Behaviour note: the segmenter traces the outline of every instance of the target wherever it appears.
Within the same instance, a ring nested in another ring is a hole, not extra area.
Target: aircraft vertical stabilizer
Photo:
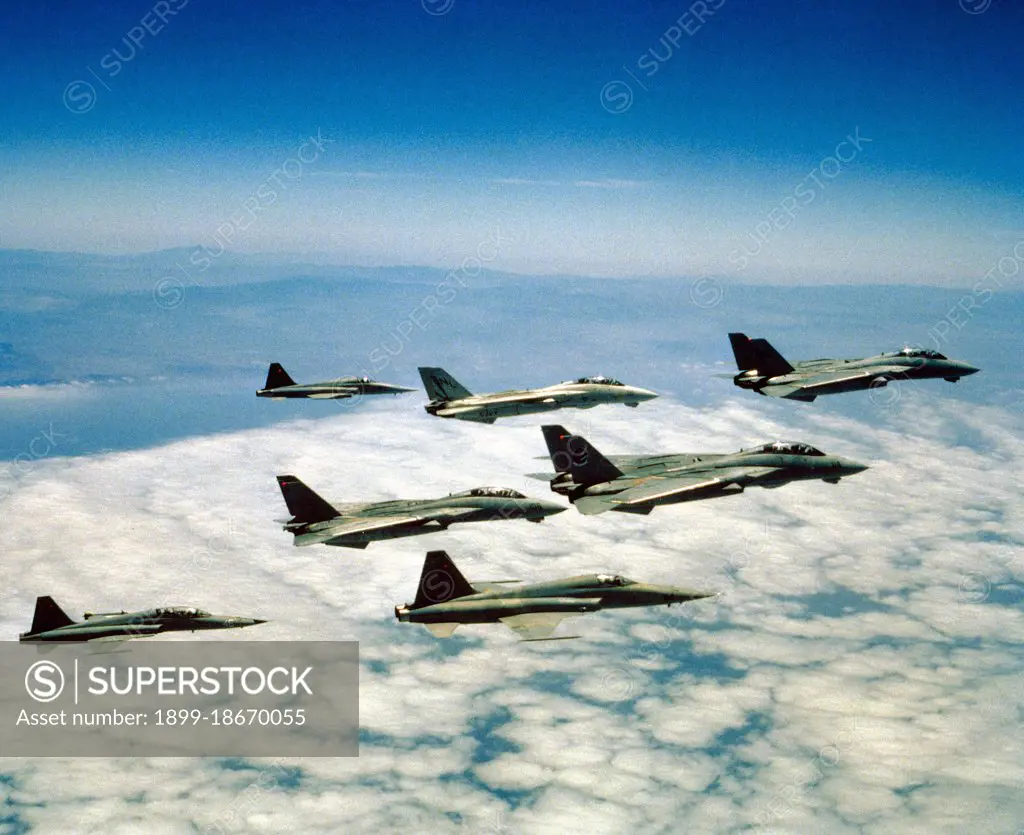
[[[415,609],[444,602],[476,593],[476,591],[457,568],[447,553],[441,550],[427,552],[415,600],[411,608]]]
[[[751,339],[742,333],[730,333],[729,337],[737,364],[740,371],[756,370],[759,375],[769,377],[785,375],[795,370],[768,341],[762,338]]]
[[[280,364],[275,362],[270,364],[264,389],[269,390],[283,387],[296,385],[295,381],[289,375]]]
[[[554,468],[559,473],[569,473],[576,484],[592,484],[613,480],[622,476],[622,472],[609,461],[592,445],[582,436],[572,434],[561,425],[543,425],[542,429]]]
[[[312,523],[325,521],[336,518],[339,514],[337,510],[295,476],[291,475],[278,475],[277,480],[288,509],[297,522]]]
[[[438,367],[421,367],[418,369],[427,394],[431,401],[445,402],[472,397],[472,393],[457,381],[443,369]]]
[[[51,596],[39,596],[37,600],[30,634],[35,634],[70,625],[75,622],[58,606]]]

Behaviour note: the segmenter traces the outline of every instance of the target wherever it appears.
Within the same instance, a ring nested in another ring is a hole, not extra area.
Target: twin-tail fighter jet
[[[644,584],[616,575],[605,574],[585,575],[529,585],[509,586],[519,581],[497,581],[473,584],[468,582],[445,551],[431,551],[426,555],[415,602],[394,608],[396,617],[400,622],[421,623],[437,637],[450,637],[459,625],[502,622],[526,641],[558,640],[551,635],[562,620],[579,614],[614,608],[666,605],[713,597],[715,593],[675,587]]]
[[[331,380],[307,384],[297,384],[279,363],[271,363],[264,388],[256,391],[256,396],[274,399],[293,399],[297,398],[320,399],[344,399],[357,396],[383,394],[398,394],[416,390],[407,387],[375,381],[366,376],[358,377],[346,376]]]
[[[21,642],[64,642],[115,641],[156,635],[165,632],[239,628],[265,623],[265,620],[243,617],[214,615],[194,607],[164,607],[134,612],[84,613],[84,620],[77,622],[70,618],[50,596],[41,596],[37,598],[33,621],[29,631],[18,636]]]
[[[542,430],[556,474],[530,474],[535,478],[549,481],[552,491],[566,496],[581,514],[591,515],[614,511],[647,514],[656,506],[738,494],[750,486],[773,488],[798,480],[818,479],[830,483],[866,470],[867,466],[850,460],[828,455],[807,444],[791,442],[774,442],[729,454],[687,453],[641,456],[604,456],[582,436],[572,434],[559,425],[544,425]]]
[[[905,347],[899,351],[861,359],[823,359],[789,362],[765,339],[752,339],[741,333],[730,333],[729,337],[739,372],[733,379],[736,386],[769,396],[811,402],[819,395],[833,394],[885,386],[891,380],[906,380],[940,378],[953,382],[981,370],[964,362],[951,360],[939,352],[926,349]]]
[[[626,385],[612,378],[601,376],[589,376],[537,389],[514,390],[474,395],[443,369],[436,367],[419,367],[419,372],[430,401],[424,408],[428,413],[436,416],[492,424],[499,418],[547,412],[563,408],[589,408],[604,404],[620,404],[635,408],[641,402],[658,397],[654,391]]]
[[[277,480],[292,518],[283,521],[284,530],[293,533],[295,546],[319,544],[364,549],[370,542],[418,535],[446,530],[450,524],[511,519],[519,519],[539,523],[546,517],[567,510],[564,506],[553,502],[530,498],[510,488],[496,487],[479,487],[436,499],[395,500],[371,503],[331,505],[293,475],[278,475]]]

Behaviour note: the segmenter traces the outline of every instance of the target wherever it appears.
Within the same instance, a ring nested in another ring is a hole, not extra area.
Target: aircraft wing
[[[564,618],[571,616],[576,613],[545,612],[516,615],[499,619],[503,623],[515,632],[523,640],[541,640],[550,638],[554,631]]]
[[[300,546],[319,544],[342,536],[418,524],[425,525],[435,520],[433,515],[403,515],[399,516],[365,518],[351,517],[341,519],[337,522],[317,530],[295,535],[295,545]]]
[[[342,388],[329,392],[308,394],[307,399],[345,399],[353,397],[356,392],[354,389],[347,389]]]
[[[108,635],[102,635],[98,637],[90,638],[85,639],[91,643],[103,643],[120,642],[142,637],[146,637],[157,634],[162,630],[160,624],[133,624],[131,627],[132,632],[130,634]]]
[[[723,471],[723,475],[709,478],[705,476],[696,474],[690,477],[685,476],[654,479],[616,494],[610,501],[613,506],[632,507],[671,498],[681,501],[696,500],[741,492],[746,484],[762,476],[774,472],[773,468],[761,467],[736,467]]]
[[[531,393],[525,392],[522,393],[498,396],[479,396],[482,402],[478,405],[486,406],[511,403],[548,403],[552,404],[557,403],[557,398],[553,396],[550,392],[540,393]]]
[[[905,369],[898,366],[881,366],[873,368],[852,372],[837,371],[816,374],[794,385],[794,389],[810,394],[836,386],[841,386],[848,383],[871,380],[878,378],[888,379],[892,376],[901,376],[905,373]]]
[[[496,419],[492,417],[485,418],[476,416],[479,412],[483,411],[484,406],[475,406],[471,407],[445,408],[437,410],[437,415],[443,417],[452,417],[464,420],[488,424],[494,424]]]

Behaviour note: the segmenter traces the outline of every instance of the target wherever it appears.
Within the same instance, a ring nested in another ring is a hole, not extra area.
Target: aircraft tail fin
[[[417,609],[455,599],[476,593],[477,592],[461,573],[447,553],[441,550],[427,552],[421,574],[416,597],[411,609]]]
[[[264,389],[271,390],[282,387],[296,385],[295,381],[291,377],[283,368],[281,364],[275,362],[270,364]]]
[[[557,473],[569,473],[576,484],[593,484],[616,479],[624,474],[581,435],[573,435],[560,425],[543,425],[542,429],[552,463]]]
[[[794,369],[768,341],[762,338],[751,339],[742,333],[730,333],[729,337],[739,371],[756,370],[761,376],[779,376],[792,372]]]
[[[278,475],[277,480],[285,502],[289,511],[297,522],[312,523],[326,521],[339,516],[338,511],[320,496],[294,475]]]
[[[432,402],[438,401],[443,402],[471,397],[472,393],[457,381],[443,369],[438,367],[420,367],[418,370],[427,394]]]
[[[37,600],[30,634],[36,634],[72,624],[74,622],[50,596],[39,596]]]

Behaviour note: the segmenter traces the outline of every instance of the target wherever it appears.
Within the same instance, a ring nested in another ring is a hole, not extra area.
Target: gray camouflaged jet
[[[526,641],[556,640],[578,636],[551,637],[561,620],[575,615],[607,609],[676,604],[715,596],[715,593],[676,587],[642,584],[621,576],[607,574],[585,575],[534,584],[509,586],[520,581],[496,581],[470,585],[444,550],[427,552],[414,604],[394,607],[396,618],[401,622],[421,623],[438,638],[449,637],[462,624],[503,623]]]
[[[164,607],[134,612],[85,613],[83,621],[77,622],[71,619],[50,596],[41,596],[37,598],[33,621],[29,631],[18,636],[21,642],[64,642],[115,641],[152,636],[165,632],[239,628],[265,623],[265,620],[243,617],[214,615],[193,607]]]
[[[861,359],[818,359],[789,363],[764,339],[752,339],[741,333],[730,333],[729,338],[739,371],[733,378],[735,385],[764,395],[811,402],[819,395],[833,394],[885,386],[891,380],[940,378],[956,383],[961,377],[976,373],[981,369],[966,363],[949,359],[939,352],[920,348],[905,347],[899,351]]]
[[[793,481],[815,479],[834,484],[841,479],[866,470],[867,466],[850,460],[828,455],[805,443],[775,442],[729,454],[687,453],[640,456],[604,456],[582,436],[570,434],[563,426],[545,425],[542,429],[556,474],[529,474],[536,479],[549,480],[552,491],[566,496],[581,514],[590,515],[613,511],[647,514],[656,506],[740,494],[748,486],[775,488]]]
[[[602,376],[589,376],[537,389],[511,390],[493,393],[474,395],[443,369],[435,367],[420,367],[419,372],[430,401],[424,408],[428,413],[436,416],[492,424],[499,418],[547,412],[564,408],[590,408],[604,404],[621,404],[635,408],[640,402],[657,398],[657,394],[650,390],[626,385],[614,379]]]
[[[278,400],[299,398],[316,399],[345,399],[357,396],[384,394],[397,394],[414,391],[415,389],[387,383],[377,382],[366,376],[360,377],[346,376],[331,380],[307,384],[296,384],[279,363],[270,363],[265,388],[256,391],[257,396]]]
[[[530,498],[510,488],[480,487],[434,499],[395,500],[371,503],[331,505],[293,475],[278,475],[277,480],[292,519],[282,520],[284,529],[294,534],[294,546],[319,544],[364,549],[370,542],[425,534],[446,530],[450,524],[515,519],[538,523],[547,517],[567,510],[564,506],[553,502]]]

